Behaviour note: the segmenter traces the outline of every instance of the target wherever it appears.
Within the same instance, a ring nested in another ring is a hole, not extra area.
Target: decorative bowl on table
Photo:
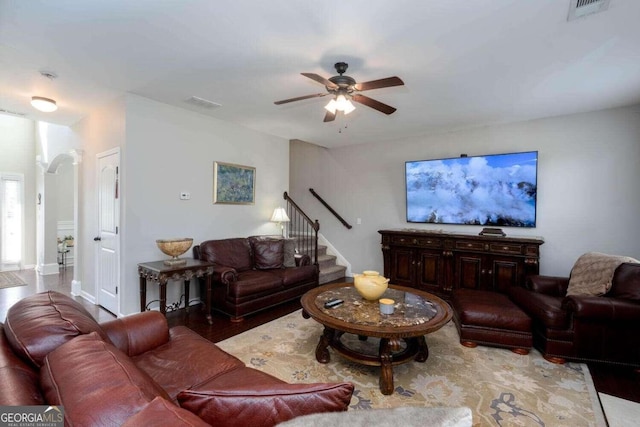
[[[377,271],[366,270],[361,274],[354,274],[354,285],[358,293],[367,300],[374,301],[379,299],[384,293],[388,287],[389,279],[379,275]]]
[[[164,265],[173,266],[185,265],[187,261],[178,257],[188,251],[193,242],[193,238],[176,238],[172,239],[159,239],[155,241],[158,247],[163,253],[172,257],[171,259],[164,261]]]

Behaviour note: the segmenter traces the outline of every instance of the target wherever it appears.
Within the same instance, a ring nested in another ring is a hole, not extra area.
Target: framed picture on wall
[[[254,167],[240,165],[220,162],[214,162],[213,199],[214,204],[255,204],[255,185],[256,171]]]

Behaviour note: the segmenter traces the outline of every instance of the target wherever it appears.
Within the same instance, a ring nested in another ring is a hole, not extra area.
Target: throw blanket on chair
[[[625,256],[610,255],[596,252],[589,252],[580,256],[571,270],[570,279],[567,291],[567,296],[572,295],[587,295],[598,296],[606,294],[611,288],[613,276],[615,271],[620,264],[627,262],[631,262],[638,263],[639,261],[633,258]]]

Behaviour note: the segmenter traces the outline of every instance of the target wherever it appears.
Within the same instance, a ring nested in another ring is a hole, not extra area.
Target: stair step
[[[318,262],[320,270],[322,271],[322,270],[336,265],[336,261],[337,257],[332,255],[322,254],[321,256],[319,253],[318,258]]]
[[[327,283],[345,276],[346,266],[335,265],[327,268],[320,271],[319,284]]]

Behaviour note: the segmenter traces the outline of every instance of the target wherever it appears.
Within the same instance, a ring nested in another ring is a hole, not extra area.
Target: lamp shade
[[[57,105],[55,101],[51,99],[43,97],[33,96],[31,101],[31,105],[35,108],[43,112],[52,112],[57,110]]]
[[[274,211],[272,216],[270,220],[272,222],[289,222],[290,220],[284,208],[280,207],[279,207],[274,210]]]

